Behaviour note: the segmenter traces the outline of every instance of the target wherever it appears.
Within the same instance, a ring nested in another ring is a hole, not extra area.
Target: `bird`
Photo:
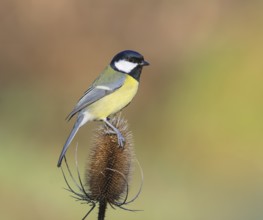
[[[120,111],[130,103],[136,94],[138,89],[141,73],[144,66],[148,66],[149,62],[145,61],[143,55],[133,50],[125,50],[116,54],[111,61],[95,80],[80,99],[67,117],[69,121],[73,116],[77,115],[75,123],[64,145],[58,160],[57,166],[60,167],[67,150],[80,127],[90,121],[102,121],[117,135],[118,145],[120,147],[124,147],[125,140],[120,131],[110,123],[110,116]]]

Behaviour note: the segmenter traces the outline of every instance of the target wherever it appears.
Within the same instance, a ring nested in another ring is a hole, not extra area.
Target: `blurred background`
[[[143,0],[139,2],[114,0],[110,1],[80,0],[40,0],[36,1],[2,0],[0,4],[0,196],[0,219],[6,220],[21,219],[81,219],[89,209],[88,205],[78,203],[62,188],[66,186],[60,169],[55,166],[61,149],[73,125],[73,120],[68,123],[64,120],[79,98],[98,74],[102,71],[116,53],[127,48],[140,51],[151,65],[143,70],[139,92],[130,106],[123,111],[123,115],[127,118],[134,135],[136,154],[144,171],[144,185],[140,197],[127,208],[140,209],[145,211],[135,213],[108,208],[107,219],[127,219],[236,220],[263,220],[263,137],[263,85],[263,43],[263,2],[238,0],[186,1],[157,1]],[[79,144],[79,164],[82,175],[87,161],[92,132],[100,122],[92,122],[80,130],[67,154],[69,159],[74,157],[74,145]],[[140,181],[139,175],[136,170],[131,184],[132,194],[137,192]],[[87,218],[96,219],[97,209]]]

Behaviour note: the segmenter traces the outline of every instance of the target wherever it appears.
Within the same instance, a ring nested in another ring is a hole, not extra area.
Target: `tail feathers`
[[[67,139],[65,144],[64,145],[58,161],[57,166],[58,167],[60,167],[63,159],[68,148],[70,144],[75,136],[81,125],[81,123],[83,119],[83,117],[79,117],[76,122],[68,138]]]

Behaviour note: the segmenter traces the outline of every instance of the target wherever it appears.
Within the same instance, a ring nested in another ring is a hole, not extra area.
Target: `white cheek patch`
[[[114,63],[116,68],[120,71],[127,73],[130,73],[134,68],[138,66],[138,64],[137,63],[133,63],[126,60],[120,60]]]

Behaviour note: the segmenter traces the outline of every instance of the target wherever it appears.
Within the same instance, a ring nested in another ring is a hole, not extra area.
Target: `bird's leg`
[[[112,135],[110,134],[115,134],[117,133],[113,130],[111,129],[107,131],[108,132],[106,133]],[[110,117],[107,117],[106,120],[107,121],[109,122],[110,121]],[[107,124],[106,122],[106,126],[110,126]],[[111,126],[110,128],[112,128]],[[105,120],[104,119],[104,121],[105,121]]]
[[[117,136],[118,140],[118,143],[120,147],[124,147],[125,139],[122,135],[120,131],[115,127],[106,119],[104,121],[114,132]]]

